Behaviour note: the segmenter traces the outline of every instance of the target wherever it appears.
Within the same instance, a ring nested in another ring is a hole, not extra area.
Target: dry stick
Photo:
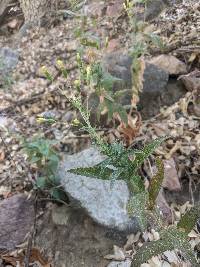
[[[25,257],[24,262],[24,267],[29,267],[30,258],[31,254],[32,247],[34,238],[35,238],[36,231],[37,215],[38,199],[37,190],[36,192],[34,202],[34,222],[30,237],[28,241],[28,244]]]

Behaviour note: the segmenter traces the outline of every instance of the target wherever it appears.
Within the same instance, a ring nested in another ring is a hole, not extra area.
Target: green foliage
[[[88,64],[84,62],[82,53],[77,53],[77,61],[80,73],[79,84],[78,92],[81,86],[85,84],[92,90],[90,91],[95,91],[101,101],[99,101],[99,107],[98,105],[99,115],[105,108],[108,113],[108,120],[112,120],[113,114],[118,113],[122,120],[127,124],[128,121],[126,109],[119,103],[118,98],[119,100],[119,95],[113,91],[113,87],[115,82],[121,82],[121,79],[117,78],[113,76],[104,69],[100,61],[93,61]],[[94,47],[98,49],[100,48],[100,44],[96,41],[90,41],[84,38],[84,43],[82,42],[85,46],[90,46]]]
[[[101,153],[108,157],[104,161],[97,165],[90,168],[87,168],[84,172],[83,169],[70,170],[73,172],[81,174],[81,173],[87,176],[91,175],[102,179],[102,173],[106,173],[107,179],[115,180],[116,179],[125,179],[131,187],[131,192],[137,193],[145,190],[142,178],[138,176],[138,170],[141,166],[144,161],[151,155],[156,148],[160,146],[164,138],[156,139],[152,143],[147,145],[141,150],[126,149],[121,143],[117,143],[109,144],[105,143],[98,135],[95,130],[91,125],[89,119],[89,114],[87,110],[83,107],[79,99],[72,99],[71,101],[74,106],[78,109],[82,116],[86,125],[82,128],[89,133],[92,140],[97,146]]]
[[[163,162],[159,159],[157,159],[156,162],[157,167],[158,171],[157,172],[152,178],[150,182],[149,191],[149,201],[148,208],[149,210],[153,210],[155,206],[156,200],[158,196],[160,189],[162,186],[163,181],[164,177],[164,166]]]
[[[141,230],[142,232],[146,230],[147,228],[147,222],[146,209],[148,197],[148,194],[145,192],[141,192],[143,193],[138,193],[132,196],[129,201],[127,209],[130,216],[133,216],[137,218],[139,225],[140,223]]]
[[[200,216],[200,206],[198,205],[194,207],[193,207],[182,216],[177,226],[180,230],[181,229],[185,231],[185,233],[189,233],[194,227],[194,226],[199,218]]]
[[[140,267],[142,263],[146,262],[147,261],[154,256],[161,254],[166,251],[171,250],[176,250],[174,249],[181,251],[185,258],[189,260],[192,264],[192,266],[199,266],[194,255],[190,245],[188,241],[188,237],[185,233],[178,230],[174,227],[170,227],[166,229],[165,229],[160,232],[160,239],[157,241],[148,242],[142,246],[134,257],[132,263],[131,267]]]
[[[70,8],[70,10],[74,12],[77,11],[83,6],[84,2],[85,1],[79,0],[69,0]]]
[[[90,122],[90,113],[82,104],[80,97],[69,99],[74,107],[78,109],[82,116],[85,123],[83,129],[88,132],[93,142],[98,148],[101,153],[105,156],[105,160],[93,167],[71,169],[70,173],[114,181],[118,179],[122,179],[126,181],[130,191],[130,198],[127,207],[129,215],[137,218],[143,232],[146,230],[149,217],[154,218],[159,225],[160,235],[160,240],[146,243],[140,248],[133,259],[132,266],[136,267],[147,261],[152,257],[162,253],[168,250],[177,250],[182,252],[186,259],[190,260],[193,266],[197,266],[196,260],[189,244],[187,235],[194,226],[197,220],[199,212],[199,208],[195,208],[186,213],[181,219],[177,227],[171,227],[165,228],[160,215],[156,206],[156,200],[162,185],[164,174],[164,167],[162,161],[158,159],[156,160],[157,172],[151,180],[149,188],[145,188],[143,177],[139,176],[139,170],[144,162],[166,138],[156,139],[140,150],[130,148],[126,149],[121,143],[108,144],[102,140]],[[84,16],[83,29],[75,33],[80,39],[80,43],[82,47],[77,55],[77,62],[79,70],[79,76],[75,83],[76,90],[80,92],[85,85],[97,94],[100,100],[99,111],[107,110],[109,119],[111,119],[114,113],[118,113],[123,121],[127,124],[127,114],[125,108],[118,103],[118,98],[126,89],[122,87],[121,92],[113,93],[113,84],[121,81],[107,72],[98,58],[97,51],[102,48],[101,43],[98,39],[85,33],[85,27],[87,20]],[[145,22],[137,21],[132,12],[133,6],[142,3],[146,5],[146,0],[134,0],[136,1],[125,0],[124,7],[128,15],[133,34],[133,48],[131,52],[133,59],[132,72],[133,70],[133,88],[137,93],[141,88],[143,66],[140,59],[148,50],[149,46],[153,44],[162,48],[164,45],[158,36],[151,34],[145,34],[143,30],[145,26]],[[41,143],[33,150],[34,145],[28,147],[29,155],[30,159],[37,164],[43,174],[38,178],[36,183],[38,187],[43,188],[50,185],[53,197],[60,198],[60,193],[56,176],[57,160],[48,157],[50,154],[46,152],[48,145],[43,144],[44,148],[40,147]],[[84,61],[84,49],[90,47],[92,52],[89,57],[89,61]],[[52,75],[43,66],[43,70],[48,80],[53,81]],[[67,73],[63,73],[64,65],[59,61],[59,65],[63,75],[67,77]]]
[[[155,219],[155,224],[159,223],[160,237],[159,241],[148,242],[143,245],[138,251],[134,258],[131,266],[138,267],[143,263],[147,261],[152,257],[162,253],[168,250],[176,250],[181,251],[183,256],[192,263],[192,266],[198,266],[189,242],[187,234],[194,226],[197,220],[200,208],[195,208],[185,214],[180,221],[177,227],[171,227],[165,228],[162,219],[156,206],[156,200],[162,185],[164,174],[164,165],[160,159],[156,159],[157,173],[152,178],[148,189],[145,188],[143,179],[138,175],[138,171],[142,164],[161,144],[165,138],[156,139],[142,149],[140,150],[128,148],[127,150],[121,143],[106,144],[98,135],[95,130],[90,124],[88,111],[83,107],[79,99],[72,99],[71,101],[74,106],[78,108],[83,117],[85,124],[84,129],[88,131],[93,142],[106,157],[103,161],[95,166],[85,168],[71,169],[70,172],[85,176],[94,177],[101,179],[109,179],[111,180],[122,179],[126,181],[129,187],[131,195],[127,207],[129,215],[136,217],[140,225],[142,231],[144,231],[147,227],[148,218]]]
[[[133,94],[134,94],[138,97],[139,92],[141,91],[143,86],[141,81],[143,76],[143,70],[141,62],[141,58],[146,54],[148,54],[149,48],[153,47],[158,47],[162,50],[164,50],[165,46],[161,38],[157,35],[153,33],[145,33],[145,28],[147,25],[145,21],[145,11],[144,12],[144,16],[143,21],[135,16],[134,9],[138,5],[139,5],[143,4],[144,8],[144,10],[146,10],[148,0],[125,0],[123,5],[129,19],[129,27],[131,28],[132,36],[131,35],[133,45],[131,49],[130,48],[130,53],[133,58],[132,70]]]
[[[35,186],[39,189],[48,191],[54,199],[65,201],[67,200],[67,198],[59,183],[59,178],[57,175],[57,170],[59,161],[59,157],[54,147],[56,143],[54,140],[50,140],[40,137],[36,137],[31,140],[24,140],[23,145],[24,150],[28,157],[29,163],[36,165],[39,172],[38,176],[36,177]]]

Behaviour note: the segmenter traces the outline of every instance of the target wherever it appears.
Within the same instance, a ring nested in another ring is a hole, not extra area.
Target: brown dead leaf
[[[128,146],[129,145],[130,145],[134,139],[135,139],[139,132],[141,125],[141,116],[139,112],[134,112],[133,114],[136,116],[133,116],[129,114],[128,117],[128,122],[127,126],[123,121],[120,121],[120,124],[117,129],[123,136]],[[120,118],[118,115],[118,119],[120,120]]]
[[[31,253],[30,262],[38,262],[40,263],[42,267],[51,267],[51,264],[46,261],[40,251],[36,248],[32,248]]]
[[[5,152],[2,148],[0,151],[0,162],[3,162],[5,158]]]
[[[104,258],[109,260],[124,261],[126,257],[125,256],[123,249],[115,245],[114,246],[114,254],[110,254],[105,256]]]
[[[5,262],[17,267],[18,266],[23,267],[24,265],[25,253],[26,251],[18,253],[13,253],[16,255],[11,255],[12,253],[1,255],[1,257],[0,258],[5,261]],[[33,263],[38,262],[39,262],[41,267],[51,267],[51,264],[46,261],[40,252],[37,248],[32,248],[30,257],[29,262],[33,264]]]
[[[1,256],[0,258],[7,263],[11,264],[13,266],[19,266],[20,263],[20,267],[22,267],[23,261],[24,258],[22,256],[18,256],[14,257],[16,256],[11,256],[7,254],[8,255],[1,255]]]

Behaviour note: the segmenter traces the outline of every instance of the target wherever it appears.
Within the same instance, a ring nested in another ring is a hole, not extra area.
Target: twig
[[[46,201],[52,201],[50,202],[54,201],[64,205],[68,207],[70,205],[64,201],[63,201],[60,199],[45,198],[41,198],[37,200],[39,201],[37,202],[41,201],[39,202]]]

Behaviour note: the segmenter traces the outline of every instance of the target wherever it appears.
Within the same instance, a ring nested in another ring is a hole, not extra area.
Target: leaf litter
[[[10,192],[17,193],[25,190],[30,181],[31,175],[24,156],[20,151],[20,140],[15,137],[22,133],[27,137],[37,133],[41,126],[36,124],[36,117],[45,111],[57,112],[58,122],[50,127],[41,127],[45,135],[60,141],[58,148],[61,152],[73,153],[82,149],[90,144],[89,138],[76,132],[69,124],[76,115],[67,102],[57,91],[58,87],[67,87],[70,93],[71,83],[60,77],[57,68],[53,66],[58,58],[63,60],[69,70],[69,80],[74,80],[77,71],[75,61],[76,51],[78,44],[73,35],[74,31],[79,25],[79,19],[72,19],[65,22],[49,30],[47,35],[46,29],[37,30],[30,32],[28,37],[24,37],[19,47],[21,59],[16,70],[13,75],[15,82],[11,89],[0,91],[0,110],[3,110],[0,119],[0,128],[2,136],[0,154],[0,198],[6,198]],[[199,72],[194,69],[199,67],[200,41],[198,37],[200,26],[200,1],[184,1],[181,5],[175,5],[163,12],[159,18],[155,19],[152,23],[155,33],[159,34],[165,41],[172,61],[172,55],[186,63],[189,73],[179,76],[188,91],[186,95],[175,104],[167,108],[163,107],[157,116],[147,121],[141,122],[141,118],[129,116],[128,126],[120,123],[117,130],[101,130],[103,135],[107,135],[109,139],[125,139],[130,146],[140,142],[145,143],[165,134],[171,137],[155,153],[164,157],[166,164],[166,177],[173,178],[171,182],[168,178],[165,185],[169,190],[180,189],[180,180],[188,180],[195,184],[199,184],[200,166],[200,141]],[[113,46],[129,48],[131,44],[127,33],[127,26],[123,16],[123,12],[120,8],[120,0],[108,5],[106,16],[102,16],[107,5],[106,3],[101,4],[101,9],[96,9],[96,16],[100,22],[96,30],[100,37],[105,37],[105,32],[109,31],[110,39],[114,38]],[[143,242],[160,239],[158,233],[153,229],[142,235],[138,233],[127,237],[127,242],[123,249],[115,246],[113,255],[108,255],[107,258],[120,261],[131,258],[137,249],[142,246]],[[149,262],[142,265],[142,267],[166,266],[190,266],[186,263],[181,262],[177,252],[166,252],[162,255],[152,258]],[[56,84],[49,84],[42,76],[39,70],[42,65],[46,65],[57,78]],[[176,205],[172,203],[170,207],[173,213],[175,223],[191,204]],[[13,256],[9,254],[3,256],[5,261],[13,266],[20,266],[23,256],[17,254]],[[32,262],[38,262],[43,266],[50,266],[37,249],[32,249]],[[196,246],[200,241],[199,233],[194,229],[189,235],[192,247]],[[185,68],[181,65],[178,75],[186,72]],[[22,103],[13,110],[13,103]],[[115,17],[114,21],[107,16]],[[161,55],[160,50],[154,52]],[[95,14],[89,7],[90,13]],[[64,118],[70,117],[69,122]],[[91,32],[95,29],[91,26]]]

